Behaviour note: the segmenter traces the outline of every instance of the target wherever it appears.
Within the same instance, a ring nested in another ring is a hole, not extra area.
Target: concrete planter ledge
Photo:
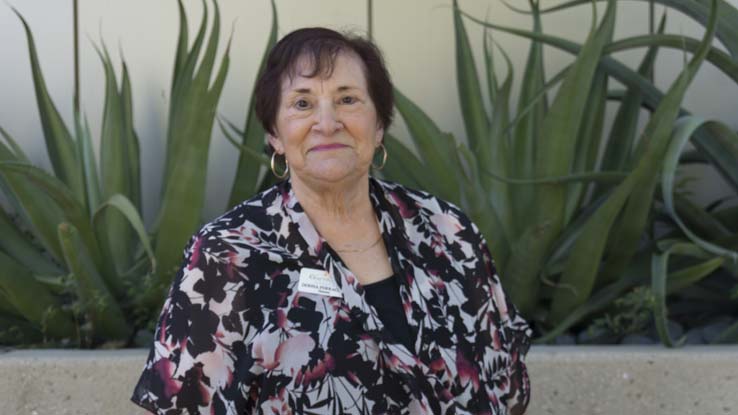
[[[527,358],[533,393],[527,415],[549,414],[576,415],[604,414],[699,415],[738,414],[738,346],[691,346],[673,350],[657,346],[533,346]],[[124,414],[139,414],[144,413],[128,401],[147,354],[143,348],[111,351],[47,350],[0,352],[0,399],[3,403],[2,415]]]

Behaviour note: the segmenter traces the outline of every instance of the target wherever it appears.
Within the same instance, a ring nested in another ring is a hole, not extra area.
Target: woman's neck
[[[360,231],[378,227],[369,196],[369,179],[367,174],[362,179],[354,180],[350,183],[334,183],[322,185],[304,182],[294,175],[291,179],[293,190],[300,204],[321,235],[328,240],[335,239],[342,241],[346,240],[343,234],[349,225],[352,230]],[[357,233],[351,232],[355,237]],[[376,236],[376,231],[371,233]]]

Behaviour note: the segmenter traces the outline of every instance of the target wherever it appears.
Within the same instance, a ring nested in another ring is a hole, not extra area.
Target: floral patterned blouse
[[[204,226],[188,243],[183,263],[166,298],[145,367],[133,394],[133,402],[157,414],[522,414],[527,406],[531,390],[524,359],[529,347],[531,330],[504,293],[484,238],[475,225],[455,206],[429,194],[370,177],[370,196],[399,286],[399,293],[415,344],[412,350],[395,339],[378,318],[375,308],[366,302],[362,285],[313,226],[297,200],[288,179],[246,201]],[[326,294],[304,289],[300,281],[303,269],[322,271],[334,289]]]

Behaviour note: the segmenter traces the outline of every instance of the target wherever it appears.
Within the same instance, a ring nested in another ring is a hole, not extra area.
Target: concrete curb
[[[634,414],[680,414],[721,415],[738,413],[738,346],[690,346],[675,350],[666,349],[661,346],[533,346],[527,358],[533,393],[527,415],[552,414],[576,415],[581,414],[629,415]],[[2,414],[10,415],[123,414],[142,414],[142,410],[129,402],[129,396],[148,352],[142,349],[106,351],[55,350],[9,351],[0,355],[0,401],[4,402]]]
[[[691,414],[710,415],[738,414],[738,346],[689,346],[678,349],[669,349],[657,346],[540,346],[532,348],[527,361],[531,378],[532,396],[528,414],[578,414],[629,415],[636,414],[665,415],[687,415]]]

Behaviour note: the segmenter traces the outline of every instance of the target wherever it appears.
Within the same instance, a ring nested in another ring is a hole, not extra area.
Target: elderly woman
[[[308,28],[291,32],[274,47],[255,89],[256,112],[268,134],[274,174],[286,180],[242,203],[205,226],[189,241],[183,264],[166,299],[146,366],[131,400],[158,414],[247,414],[254,413],[371,414],[521,414],[529,400],[529,381],[523,360],[529,345],[530,330],[503,292],[484,238],[474,224],[456,207],[429,194],[371,177],[369,171],[374,161],[380,169],[388,156],[381,140],[393,117],[392,84],[378,49],[369,41],[322,28]]]

